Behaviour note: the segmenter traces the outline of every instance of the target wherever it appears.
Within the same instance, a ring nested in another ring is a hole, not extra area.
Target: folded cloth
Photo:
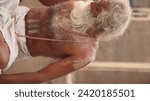
[[[19,59],[26,57],[24,55],[28,56],[30,55],[27,49],[26,44],[26,40],[25,38],[21,38],[21,39],[17,37],[16,33],[18,34],[25,35],[25,23],[24,18],[27,13],[28,13],[29,9],[29,8],[21,6],[19,6],[19,4],[20,0],[0,0],[0,31],[1,31],[3,36],[5,40],[8,45],[10,54],[9,55],[9,61],[7,65],[4,70],[4,71],[8,69],[16,59],[19,56],[18,60]]]

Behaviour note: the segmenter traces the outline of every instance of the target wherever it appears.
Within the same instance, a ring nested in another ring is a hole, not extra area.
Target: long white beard
[[[62,31],[59,30],[62,29],[66,31],[68,30],[69,31],[76,32],[82,34],[86,34],[86,31],[90,28],[92,28],[95,21],[95,19],[92,15],[91,13],[91,9],[90,4],[92,0],[88,0],[90,1],[74,1],[73,10],[72,9],[71,13],[69,12],[67,13],[70,13],[69,16],[70,17],[65,17],[62,15],[56,12],[53,16],[52,23],[52,27],[55,28],[55,33],[59,33],[61,32],[62,34]],[[60,6],[63,4],[59,4],[57,5],[56,5],[54,9],[57,9],[59,5]]]
[[[87,32],[90,31],[90,33],[94,33],[98,35],[99,40],[104,41],[110,40],[119,36],[122,35],[128,24],[130,19],[130,14],[131,14],[128,0],[107,0],[111,2],[112,2],[114,8],[118,8],[116,9],[112,9],[112,10],[108,12],[104,10],[96,17],[93,17],[91,10],[90,3],[96,0],[88,0],[84,1],[73,1],[74,3],[73,10],[72,8],[71,12],[65,12],[65,13],[61,15],[59,12],[55,12],[54,16],[53,14],[52,25],[53,30],[54,28],[55,33],[60,33],[60,35],[57,34],[59,38],[62,35],[65,35],[65,34],[61,34],[61,33],[67,33],[67,31],[70,33],[74,32],[73,31],[78,33],[80,34],[87,35]],[[125,8],[126,9],[122,9],[121,6],[117,5],[116,6],[114,5],[118,3],[116,2],[120,3],[118,2],[122,3]],[[54,9],[60,8],[63,3],[61,3],[56,6],[55,7]],[[68,15],[68,17],[65,17],[64,14]],[[101,31],[102,28],[105,31]]]
[[[90,4],[92,0],[88,0],[90,1],[76,1],[74,4],[74,8],[71,13],[70,16],[72,23],[73,30],[72,28],[72,30],[79,33],[84,34],[86,34],[86,32],[88,29],[93,27],[95,20],[95,19],[91,13],[91,9]]]

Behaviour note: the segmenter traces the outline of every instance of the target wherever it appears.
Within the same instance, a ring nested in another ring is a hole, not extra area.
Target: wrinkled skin
[[[32,56],[37,56],[56,57],[61,59],[56,62],[52,64],[50,64],[44,68],[38,71],[34,72],[25,73],[9,74],[4,74],[0,75],[0,83],[38,83],[54,79],[60,77],[76,70],[74,66],[75,61],[78,59],[83,60],[87,60],[83,62],[86,64],[80,63],[78,63],[80,67],[78,67],[78,69],[83,67],[92,61],[93,57],[92,57],[95,52],[93,49],[96,50],[97,40],[96,38],[90,38],[76,34],[70,32],[68,33],[63,33],[65,37],[60,37],[64,40],[68,40],[69,39],[74,41],[79,40],[83,40],[83,41],[88,39],[89,42],[91,41],[95,41],[95,43],[83,43],[56,42],[52,42],[40,40],[31,39],[27,38],[27,45]],[[29,13],[27,14],[25,19],[26,23],[26,35],[36,37],[48,38],[46,37],[53,38],[57,38],[54,36],[56,36],[54,32],[48,27],[51,26],[51,19],[53,15],[53,9],[49,8],[37,8],[35,9],[31,9]],[[8,47],[3,38],[2,33],[0,33],[0,65],[3,69],[8,62],[9,58],[9,51]],[[97,16],[98,13],[101,12],[101,7],[98,6],[102,6],[104,9],[108,10],[109,9],[108,5],[110,5],[103,0],[102,1],[104,2],[95,2],[91,3],[91,8],[92,8],[91,12],[93,16]],[[60,9],[71,9],[67,11],[70,12],[72,9],[73,5],[72,0],[69,1],[67,0],[39,0],[43,5],[49,6],[55,4],[59,2],[67,1],[69,3]],[[3,58],[2,56],[1,54],[3,54]]]

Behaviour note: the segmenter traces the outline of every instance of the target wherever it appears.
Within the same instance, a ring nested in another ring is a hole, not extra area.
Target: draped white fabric
[[[19,7],[19,4],[20,0],[0,0],[0,31],[2,32],[3,36],[5,39],[8,45],[10,53],[9,60],[8,65],[7,63],[6,69],[8,69],[12,64],[15,60],[18,55],[18,49],[19,51],[18,47],[16,35],[15,33],[18,32],[20,32],[24,34],[25,32],[25,27],[21,27],[26,25],[22,25],[25,24],[20,20],[24,15],[25,17],[25,13],[27,13],[28,9],[26,9],[23,7]]]

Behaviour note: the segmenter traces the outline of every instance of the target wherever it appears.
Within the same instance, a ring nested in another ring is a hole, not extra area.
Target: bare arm
[[[10,83],[17,84],[15,83],[19,84],[23,84],[27,83],[25,84],[34,83],[40,83],[45,81],[52,80],[59,77],[67,74],[75,70],[74,65],[75,62],[78,57],[79,59],[79,56],[77,55],[72,55],[74,56],[69,56],[63,59],[59,60],[59,61],[49,65],[43,69],[39,71],[35,72],[26,73],[10,74],[4,74],[0,75],[0,83],[4,84],[4,83],[8,84]],[[88,64],[91,61],[87,61],[86,64],[83,64],[79,66],[82,67]],[[84,59],[87,57],[82,57],[82,59]]]
[[[39,0],[42,4],[46,6],[50,6],[61,2],[70,1],[68,0]]]

